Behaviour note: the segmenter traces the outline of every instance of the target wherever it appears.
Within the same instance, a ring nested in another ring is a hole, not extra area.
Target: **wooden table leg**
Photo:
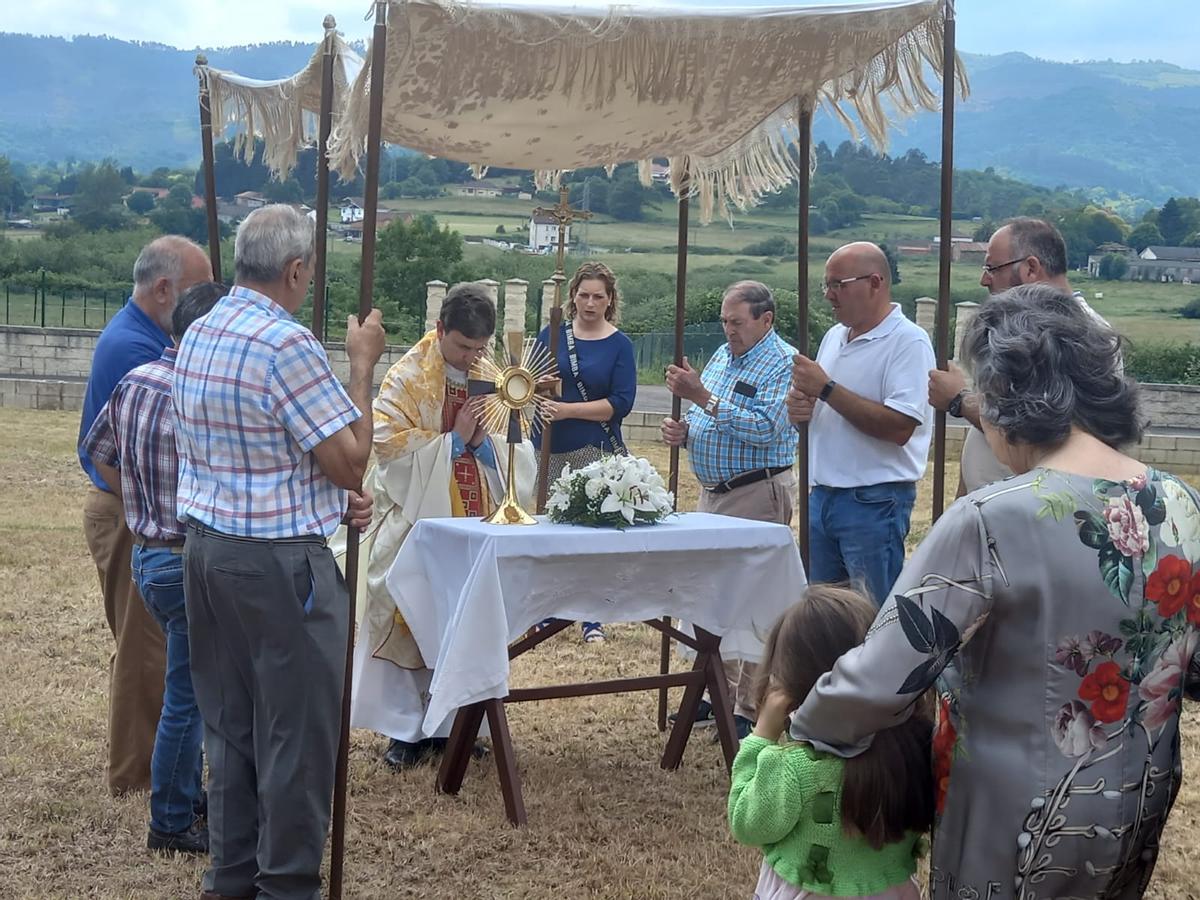
[[[457,794],[461,788],[485,711],[485,703],[478,703],[459,708],[443,756],[436,780],[436,788],[440,793]]]
[[[679,768],[689,738],[693,729],[695,718],[704,689],[704,682],[699,680],[687,686],[661,760],[661,768],[671,770]],[[706,663],[706,656],[702,650],[697,655],[692,671],[703,670]]]
[[[482,704],[487,714],[500,785],[508,819],[515,826],[523,826],[528,822],[523,802],[520,778],[516,768],[514,751],[508,726],[504,699],[489,699]]]
[[[705,659],[708,689],[718,735],[725,759],[727,771],[731,772],[734,759],[738,751],[739,743],[737,738],[732,704],[724,671],[723,662],[718,649],[714,647],[711,651],[700,651]]]

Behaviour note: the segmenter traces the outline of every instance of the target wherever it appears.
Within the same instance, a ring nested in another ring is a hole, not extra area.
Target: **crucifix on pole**
[[[554,292],[549,319],[549,355],[552,360],[557,360],[558,338],[562,320],[562,302],[563,286],[566,281],[565,270],[566,233],[571,223],[591,218],[592,214],[585,210],[572,209],[569,202],[569,189],[561,185],[558,205],[551,207],[536,207],[533,212],[534,220],[541,216],[553,219],[557,226],[557,243],[556,268],[553,276]],[[537,511],[543,514],[548,494],[548,473],[551,449],[552,423],[546,422],[542,431],[538,472]]]

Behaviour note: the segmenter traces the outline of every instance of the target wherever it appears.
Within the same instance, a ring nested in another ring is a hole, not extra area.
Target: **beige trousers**
[[[86,541],[98,571],[107,622],[117,644],[110,659],[107,784],[113,795],[150,788],[150,766],[164,690],[165,638],[160,627],[147,610],[131,575],[132,534],[126,526],[121,499],[90,485],[85,502],[83,521]]]
[[[720,494],[701,489],[697,511],[790,525],[797,505],[797,480],[793,469],[768,479]],[[734,708],[734,713],[752,721],[756,721],[756,664],[736,659],[726,659],[724,663],[725,674]]]

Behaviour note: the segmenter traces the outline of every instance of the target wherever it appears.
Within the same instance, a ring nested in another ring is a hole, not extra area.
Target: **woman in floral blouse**
[[[863,645],[842,657],[792,716],[792,735],[848,757],[862,751],[873,733],[905,719],[923,692],[936,685],[939,715],[933,742],[937,807],[930,886],[932,898],[1140,898],[1154,868],[1161,833],[1180,783],[1179,719],[1181,700],[1195,686],[1200,605],[1200,507],[1192,489],[1120,452],[1142,434],[1136,385],[1122,375],[1116,334],[1091,319],[1072,298],[1044,284],[1019,286],[984,303],[963,341],[982,401],[984,433],[998,458],[1020,474],[975,491],[949,508],[908,563]]]

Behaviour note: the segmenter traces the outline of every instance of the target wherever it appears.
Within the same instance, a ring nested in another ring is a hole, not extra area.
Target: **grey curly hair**
[[[1138,441],[1147,424],[1140,411],[1138,384],[1123,374],[1121,359],[1121,338],[1110,328],[1087,313],[1075,298],[1043,282],[1017,286],[987,299],[966,331],[963,344],[968,367],[973,374],[982,416],[1004,434],[1011,444],[1056,445],[1066,439],[1073,424],[1114,449]]]

